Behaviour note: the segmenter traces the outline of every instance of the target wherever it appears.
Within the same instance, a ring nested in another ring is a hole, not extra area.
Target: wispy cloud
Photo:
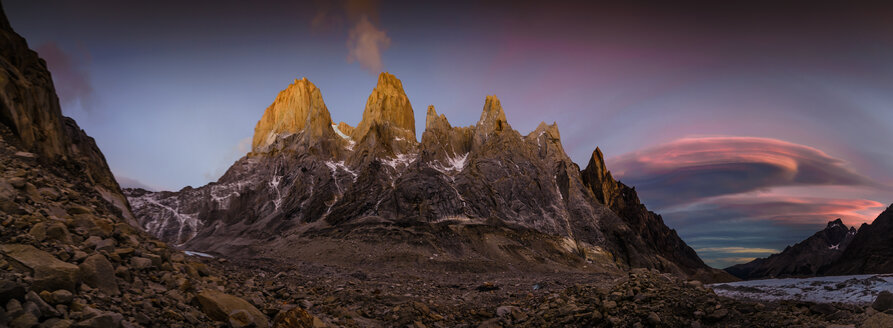
[[[49,42],[41,45],[36,48],[39,56],[45,60],[52,75],[55,87],[63,109],[65,109],[67,104],[78,104],[84,111],[90,111],[94,105],[92,103],[95,98],[94,89],[91,83],[89,74],[86,68],[89,63],[90,57],[86,50],[82,50],[80,54],[76,56],[63,50],[59,45],[53,42]]]
[[[222,157],[215,169],[204,173],[204,178],[211,181],[216,181],[224,174],[225,174],[228,168],[233,165],[233,162],[244,156],[251,151],[252,137],[247,137],[239,140],[236,144],[232,146],[225,156]]]
[[[116,180],[121,188],[139,188],[151,191],[157,191],[162,189],[145,183],[140,180],[120,175],[115,175]]]
[[[765,248],[757,248],[735,247],[711,247],[709,248],[699,248],[695,250],[698,252],[719,252],[737,254],[765,253],[766,254],[776,253],[780,250]]]
[[[350,31],[347,42],[347,46],[349,51],[347,59],[349,63],[357,62],[365,69],[373,74],[377,74],[383,70],[382,56],[382,52],[390,46],[391,41],[386,32],[372,24],[365,14],[360,19]]]
[[[379,12],[380,2],[372,0],[347,0],[345,1],[317,1],[316,6],[316,12],[310,22],[311,30],[318,32],[327,32],[337,30],[345,24],[349,26],[346,43],[348,52],[346,58],[349,65],[355,62],[372,74],[377,74],[385,69],[381,54],[391,46],[391,39],[381,26]]]

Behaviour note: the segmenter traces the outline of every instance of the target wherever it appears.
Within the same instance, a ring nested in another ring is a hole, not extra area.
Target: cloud
[[[126,176],[116,175],[115,177],[117,181],[121,188],[139,188],[151,191],[157,191],[161,188],[150,186],[136,179],[127,177]]]
[[[681,139],[641,151],[610,159],[608,165],[617,176],[626,183],[637,187],[643,199],[656,208],[689,203],[702,198],[748,192],[783,186],[824,185],[873,185],[868,179],[849,168],[846,163],[814,148],[775,139],[751,137],[699,137]]]
[[[695,250],[698,252],[720,252],[736,254],[744,254],[759,253],[770,254],[779,252],[779,250],[766,248],[757,248],[735,247],[710,247],[706,248],[699,248]]]
[[[348,65],[357,62],[364,69],[375,75],[383,71],[382,53],[390,46],[391,40],[386,31],[380,28],[380,17],[379,13],[380,1],[368,0],[319,1],[315,3],[315,13],[310,22],[311,31],[318,33],[327,33],[341,30],[345,25],[349,26],[346,44],[348,52],[347,57]]]
[[[746,263],[754,260],[757,257],[720,257],[716,258],[704,258],[704,262],[709,265],[715,268],[726,268],[735,264]]]
[[[819,228],[829,221],[840,217],[846,225],[857,226],[863,223],[869,223],[874,219],[876,214],[884,209],[884,204],[872,200],[858,199],[811,197],[800,197],[774,194],[770,193],[760,194],[744,194],[718,197],[706,199],[693,204],[669,209],[664,212],[667,216],[674,218],[676,223],[681,226],[706,224],[711,222],[737,220],[742,221],[763,222],[781,225],[804,225]],[[722,225],[716,227],[722,230]]]
[[[213,170],[204,173],[204,178],[210,181],[217,181],[233,164],[233,162],[244,156],[251,151],[252,137],[245,137],[247,138],[240,139],[234,146],[230,148],[226,155],[222,157],[218,165]]]
[[[89,63],[89,54],[85,52],[82,56],[74,56],[64,51],[54,42],[50,42],[39,46],[36,49],[41,58],[45,60],[52,76],[56,90],[62,104],[79,104],[82,109],[89,111],[92,106],[92,102],[94,99],[94,90],[90,80],[90,76],[85,68]]]
[[[358,62],[362,67],[373,74],[377,74],[383,70],[382,56],[382,52],[390,46],[391,40],[385,31],[378,28],[372,24],[366,15],[363,15],[349,32],[347,43],[348,51],[348,55],[347,59],[348,63]]]

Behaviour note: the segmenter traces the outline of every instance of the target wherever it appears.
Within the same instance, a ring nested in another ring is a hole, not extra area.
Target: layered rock
[[[362,121],[353,129],[347,124],[332,125],[330,120],[296,122],[294,118],[313,111],[328,114],[316,88],[304,80],[288,88],[309,96],[280,96],[264,114],[255,135],[261,146],[234,164],[216,183],[174,192],[126,191],[140,218],[141,224],[156,236],[193,249],[237,256],[261,253],[278,258],[313,259],[319,254],[288,245],[334,241],[367,245],[345,256],[394,262],[394,246],[381,248],[380,244],[415,245],[405,252],[416,254],[451,254],[441,259],[467,265],[477,259],[492,261],[491,269],[515,262],[525,267],[581,268],[588,260],[593,268],[647,267],[688,275],[715,274],[656,216],[639,203],[634,191],[610,179],[599,154],[602,175],[589,169],[581,171],[563,150],[557,125],[543,123],[525,137],[510,126],[498,97],[486,96],[479,121],[473,126],[455,127],[431,105],[426,113],[426,130],[417,143],[414,128],[414,113],[400,81],[390,74],[382,73],[365,107]],[[614,187],[615,193],[595,192],[595,184]],[[280,98],[309,100],[282,107]],[[321,127],[322,134],[308,132],[311,126]]]
[[[742,279],[750,279],[771,278],[795,276],[812,276],[818,274],[822,269],[841,257],[856,234],[856,228],[846,227],[841,220],[837,219],[828,223],[825,229],[817,232],[803,241],[791,246],[786,247],[781,253],[771,255],[766,258],[756,259],[748,263],[735,265],[724,270]]]
[[[893,204],[884,211],[870,224],[863,224],[839,257],[826,267],[821,269],[821,273],[829,275],[888,273],[893,273]]]
[[[0,12],[0,64],[3,68],[0,72],[0,124],[5,125],[11,132],[13,140],[8,140],[19,144],[24,151],[36,153],[41,161],[71,172],[85,176],[89,181],[105,199],[117,207],[128,220],[133,220],[129,206],[107,164],[105,159],[92,138],[79,128],[73,120],[62,115],[50,73],[44,60],[38,57],[37,53],[29,49],[26,41],[13,31],[4,13]]]

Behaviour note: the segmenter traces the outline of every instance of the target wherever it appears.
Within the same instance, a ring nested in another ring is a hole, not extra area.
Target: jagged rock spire
[[[357,126],[351,135],[353,139],[359,141],[363,139],[373,125],[388,125],[391,127],[406,130],[405,135],[415,141],[415,126],[414,113],[410,103],[404,91],[402,82],[393,75],[383,71],[379,76],[377,84],[367,101],[361,122]]]
[[[331,129],[331,116],[323,100],[319,89],[307,79],[295,80],[295,81],[279,93],[274,101],[265,111],[261,119],[256,126],[252,144],[252,151],[257,152],[274,141],[277,135],[287,133],[297,133],[306,129],[310,137],[320,137],[327,129]]]
[[[601,149],[597,147],[593,152],[588,164],[586,168],[581,172],[583,181],[590,186],[595,198],[600,202],[610,208],[614,209],[612,206],[615,199],[620,194],[620,188],[606,167]]]

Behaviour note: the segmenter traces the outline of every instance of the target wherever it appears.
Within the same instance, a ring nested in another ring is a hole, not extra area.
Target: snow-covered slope
[[[710,285],[718,295],[734,298],[769,301],[778,300],[794,300],[821,303],[831,303],[836,302],[863,305],[872,303],[881,291],[888,291],[893,292],[893,275],[889,274],[882,275],[858,275],[776,279],[754,280]]]

